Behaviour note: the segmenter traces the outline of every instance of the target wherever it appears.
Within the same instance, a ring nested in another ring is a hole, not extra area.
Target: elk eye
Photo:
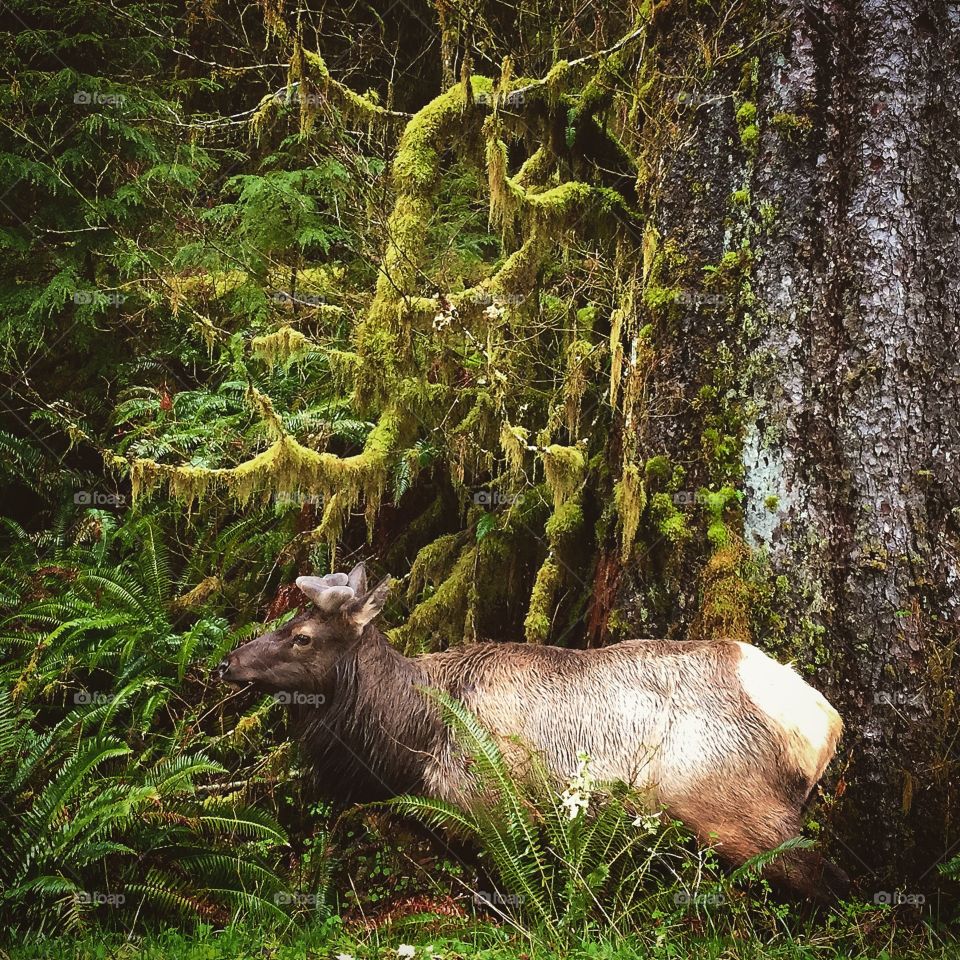
[[[296,634],[293,639],[294,643],[298,646],[305,646],[311,644],[311,637],[307,635],[303,634]]]

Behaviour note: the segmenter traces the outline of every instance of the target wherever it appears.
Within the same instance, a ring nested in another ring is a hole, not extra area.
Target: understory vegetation
[[[817,915],[773,897],[754,862],[731,877],[676,824],[662,824],[619,787],[593,783],[588,757],[567,792],[512,780],[492,739],[453,701],[443,707],[497,803],[488,819],[413,796],[375,808],[333,808],[315,792],[274,697],[226,691],[211,674],[227,652],[300,606],[295,576],[347,568],[359,559],[399,580],[384,616],[392,643],[410,655],[484,637],[583,647],[648,634],[757,640],[810,675],[831,669],[821,630],[793,612],[791,588],[744,539],[740,398],[750,387],[734,342],[763,323],[751,286],[755,243],[775,217],[738,184],[725,219],[728,248],[702,263],[651,225],[659,172],[689,136],[700,97],[727,103],[745,164],[755,161],[757,60],[781,29],[754,0],[633,2],[589,15],[573,3],[480,4],[473,18],[452,3],[402,5],[389,15],[345,5],[10,0],[1,89],[0,468],[6,493],[0,523],[0,912],[6,957],[397,957],[871,957],[950,956],[956,902],[898,903],[869,894]],[[696,397],[650,393],[651,370],[695,356],[702,386]],[[810,814],[809,836],[831,843],[831,784]],[[675,339],[679,314],[692,305],[703,317],[697,341]],[[676,420],[684,455],[667,457],[652,436]],[[629,605],[618,602],[617,583],[628,565],[637,586]],[[960,875],[956,858],[936,874],[948,892]]]

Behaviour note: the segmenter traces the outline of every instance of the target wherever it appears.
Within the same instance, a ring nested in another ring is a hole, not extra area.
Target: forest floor
[[[652,931],[615,939],[570,935],[561,943],[551,943],[490,922],[452,923],[449,918],[425,915],[389,927],[370,930],[345,928],[337,918],[280,934],[253,927],[218,930],[203,925],[190,932],[170,928],[142,937],[131,938],[91,930],[79,935],[32,939],[0,951],[2,960],[119,960],[124,957],[151,960],[327,960],[403,960],[545,960],[556,957],[590,960],[619,960],[629,958],[695,958],[699,960],[800,960],[957,960],[960,956],[960,940],[950,931],[915,925],[900,925],[892,913],[877,921],[836,914],[816,924],[785,922],[779,934],[762,936],[744,929],[712,932],[697,929]]]

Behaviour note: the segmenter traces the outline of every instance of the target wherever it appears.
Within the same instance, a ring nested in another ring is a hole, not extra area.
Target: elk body
[[[328,791],[357,802],[412,792],[462,804],[474,783],[449,730],[420,688],[433,687],[461,701],[501,743],[507,758],[519,763],[517,741],[538,752],[557,780],[568,780],[578,768],[578,754],[587,753],[596,779],[634,784],[735,866],[800,834],[803,810],[835,750],[843,723],[829,702],[791,670],[749,644],[724,639],[707,642],[635,640],[584,651],[519,643],[480,643],[409,659],[393,649],[373,623],[387,596],[389,578],[368,591],[362,564],[348,574],[298,578],[297,584],[315,605],[278,629],[239,646],[218,668],[223,680],[287,694],[308,759]],[[844,889],[846,877],[812,850],[798,849],[781,856],[766,869],[770,877],[803,896],[820,899]]]

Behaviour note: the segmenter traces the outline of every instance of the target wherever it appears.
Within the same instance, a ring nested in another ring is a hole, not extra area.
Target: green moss
[[[540,644],[545,643],[550,634],[555,596],[560,584],[560,569],[553,557],[549,555],[539,569],[531,595],[529,607],[524,623],[525,635],[528,642]]]
[[[289,326],[285,325],[273,333],[253,338],[251,342],[251,350],[254,356],[268,364],[271,368],[279,365],[288,369],[293,363],[302,358],[315,349],[315,345],[301,332]]]
[[[614,495],[621,526],[621,558],[625,564],[630,555],[647,501],[646,490],[637,464],[628,463],[624,468],[621,478],[615,487]]]
[[[385,411],[367,439],[362,453],[344,458],[306,448],[285,432],[267,450],[232,468],[205,468],[190,466],[172,466],[145,459],[134,461],[131,471],[134,498],[147,497],[165,483],[170,496],[190,506],[215,490],[222,489],[242,505],[257,497],[264,501],[279,492],[289,493],[293,491],[320,494],[327,502],[328,530],[335,530],[338,522],[361,498],[365,499],[368,524],[370,530],[386,483],[389,457],[409,435],[409,421],[405,415],[392,408]],[[254,393],[254,399],[259,398],[263,414],[273,430],[282,429],[278,419],[271,420],[269,402],[263,395]]]
[[[300,51],[295,50],[294,61],[298,52],[302,53],[303,66],[298,69],[344,112],[350,118],[361,121],[368,121],[390,119],[393,114],[369,98],[356,93],[341,83],[333,79],[325,62],[318,53],[300,48]],[[309,97],[301,97],[301,103],[307,104],[311,102]]]
[[[600,353],[589,340],[579,339],[570,343],[566,350],[566,370],[563,385],[565,416],[567,429],[571,436],[577,436],[582,399],[596,369]]]
[[[461,533],[452,533],[441,536],[419,550],[411,568],[407,590],[407,600],[412,603],[428,584],[435,587],[442,583],[451,570],[457,551],[463,544],[463,537]]]
[[[697,619],[691,631],[694,636],[704,639],[727,638],[749,642],[753,639],[750,627],[751,610],[756,594],[755,588],[744,575],[743,565],[749,554],[742,542],[736,538],[729,538],[715,550],[705,565],[701,579],[702,598]]]
[[[405,652],[410,654],[443,647],[462,641],[477,551],[475,544],[463,549],[451,571],[431,596],[415,607],[404,625],[391,631],[390,635]]]
[[[740,137],[742,145],[751,153],[755,153],[758,145],[759,137],[759,127],[755,124],[751,124],[741,129]]]
[[[754,123],[757,115],[757,109],[756,104],[749,100],[743,102],[737,111],[736,116],[736,120],[739,126],[743,127]]]
[[[466,89],[463,84],[456,84],[425,106],[410,120],[400,140],[392,169],[393,180],[398,190],[418,196],[433,190],[440,175],[440,160],[443,151],[448,148],[451,137],[457,136],[464,124],[475,120],[467,116],[468,108]],[[470,80],[473,96],[492,93],[492,80],[481,76],[473,76]]]
[[[659,493],[650,498],[650,515],[657,531],[671,543],[676,546],[681,545],[690,539],[691,533],[686,516],[678,510],[671,497],[665,493]]]
[[[555,510],[546,524],[545,531],[552,546],[559,547],[566,541],[573,537],[581,530],[584,520],[582,508],[578,501],[572,499],[567,501]]]
[[[644,469],[647,480],[658,485],[664,485],[669,482],[673,474],[673,467],[669,457],[662,455],[658,455],[647,460]]]
[[[559,508],[565,501],[575,494],[584,481],[586,472],[586,462],[583,449],[553,444],[542,450],[540,455],[544,466],[546,483],[553,496],[555,509]]]
[[[779,112],[770,118],[770,125],[791,142],[801,141],[810,133],[813,127],[813,123],[809,116],[785,112]]]
[[[751,200],[751,194],[749,188],[743,188],[733,192],[731,195],[731,204],[735,207],[744,208],[749,207]]]
[[[780,501],[778,496],[774,495],[770,495],[765,498],[764,503],[766,509],[771,512],[775,512],[778,510]]]

